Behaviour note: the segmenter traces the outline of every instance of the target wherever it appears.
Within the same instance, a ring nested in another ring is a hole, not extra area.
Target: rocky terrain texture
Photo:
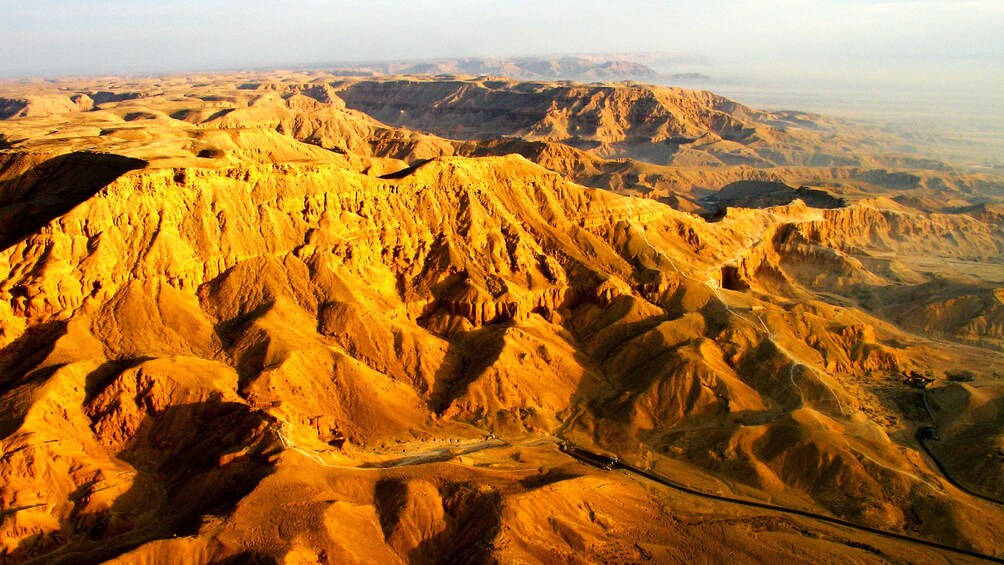
[[[921,544],[924,540],[1004,559],[1004,410],[1004,236],[1000,177],[954,168],[891,136],[815,115],[759,112],[710,93],[628,84],[523,83],[490,78],[351,79],[320,73],[113,79],[0,84],[0,414],[0,555],[5,562],[75,563],[270,562],[296,563],[673,562],[743,561],[974,562],[979,558]],[[693,490],[675,490],[634,473],[590,465],[557,448],[562,440],[605,454]],[[812,516],[836,517],[875,531],[837,525]],[[732,500],[770,502],[771,508],[744,506]],[[938,438],[917,439],[932,425]]]

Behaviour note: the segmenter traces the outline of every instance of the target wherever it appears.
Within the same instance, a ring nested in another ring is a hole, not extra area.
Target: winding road
[[[997,505],[1004,506],[1004,501],[977,492],[959,482],[952,476],[947,467],[930,449],[926,443],[926,440],[932,437],[936,437],[936,420],[935,420],[929,404],[927,391],[924,391],[923,396],[925,410],[932,425],[922,426],[917,430],[914,437],[924,452],[943,476],[946,481],[958,489],[974,497]]]
[[[610,457],[595,453],[576,445],[572,445],[576,450],[592,454],[594,461],[587,457],[577,457],[570,455],[582,463],[606,470],[621,470],[628,471],[654,482],[688,494],[712,500],[799,516],[907,542],[919,544],[941,550],[997,563],[1004,563],[1004,558],[994,556],[925,539],[870,527],[834,517],[797,509],[744,499],[731,497],[704,492],[678,483],[660,475],[619,460],[614,460],[605,465],[599,463],[606,463]]]
[[[803,517],[886,537],[997,563],[1004,563],[1004,558],[994,556],[925,539],[870,527],[827,515],[757,501],[714,494],[692,488],[621,460],[615,456],[600,454],[556,436],[550,436],[524,443],[530,445],[554,442],[559,444],[561,452],[583,464],[609,471],[628,471],[656,483],[687,494],[727,503]],[[312,453],[294,444],[281,429],[285,427],[281,424],[278,436],[284,448],[298,452],[322,466],[372,470],[395,467],[420,465],[447,461],[459,456],[498,447],[515,445],[507,441],[490,435],[484,440],[457,447],[439,447],[412,452],[398,459],[349,467],[327,463],[316,453]],[[973,496],[999,504],[996,500],[973,492],[952,480],[941,464],[927,448],[919,436],[918,441],[952,484]]]
[[[922,430],[931,429],[927,426],[923,426],[917,430],[915,438],[924,452],[932,461],[943,476],[945,480],[951,484],[956,488],[972,496],[997,505],[1004,506],[1004,501],[999,500],[975,491],[965,486],[952,477],[946,466],[938,459],[926,444],[926,439]]]

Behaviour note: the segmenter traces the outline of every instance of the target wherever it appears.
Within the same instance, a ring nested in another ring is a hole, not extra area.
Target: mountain
[[[330,71],[336,74],[366,76],[420,75],[467,75],[505,77],[516,80],[534,80],[615,81],[635,80],[658,82],[685,80],[689,82],[711,80],[707,76],[694,71],[662,73],[655,70],[640,60],[644,57],[587,55],[582,56],[526,57],[468,58],[438,59],[390,62],[379,62],[349,65],[336,65]],[[659,64],[678,64],[688,60],[678,61],[670,57],[652,59]]]
[[[876,156],[901,154],[902,141],[872,130],[863,130],[829,118],[792,112],[762,112],[709,92],[639,84],[563,84],[486,79],[447,79],[406,77],[375,80],[349,80],[333,86],[349,108],[360,110],[384,122],[454,138],[477,139],[511,135],[532,141],[557,141],[602,157],[631,158],[662,165],[725,166],[729,165],[838,167],[876,163]],[[924,163],[924,169],[936,164]]]
[[[91,108],[49,103],[0,121],[0,541],[5,561],[63,563],[275,562],[402,563],[721,561],[725,559],[938,562],[1002,556],[1001,470],[1004,247],[998,176],[953,168],[876,131],[828,118],[758,111],[714,94],[634,84],[585,85],[470,78],[351,79],[319,72],[83,80],[3,87],[4,100],[92,100]]]

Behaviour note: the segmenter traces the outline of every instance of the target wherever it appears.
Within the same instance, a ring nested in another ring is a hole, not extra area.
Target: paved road
[[[448,461],[457,457],[489,449],[510,445],[509,443],[496,438],[481,441],[464,445],[436,447],[410,453],[396,459],[372,463],[365,463],[359,466],[363,468],[387,468],[416,465]]]
[[[571,448],[562,448],[563,452],[582,463],[606,470],[625,470],[657,483],[688,494],[728,503],[804,517],[907,542],[919,544],[941,550],[998,563],[1004,564],[1004,559],[970,550],[956,547],[925,539],[870,527],[834,517],[772,504],[708,493],[685,486],[662,476],[607,455],[599,454],[555,436],[526,443],[537,444],[555,442]],[[367,464],[357,468],[385,468],[426,464],[451,460],[458,456],[513,444],[498,438],[490,438],[482,441],[451,447],[447,446],[415,451],[393,460]],[[291,444],[281,435],[284,446],[318,459],[317,454],[311,454]],[[999,503],[993,499],[973,493],[955,482],[945,473],[947,479],[958,488],[983,499]],[[930,454],[922,440],[918,438],[923,448],[941,468],[940,462]]]
[[[958,489],[974,497],[999,505],[1004,506],[1004,501],[982,494],[971,489],[962,484],[953,478],[947,468],[941,461],[929,448],[926,443],[925,433],[930,433],[923,430],[931,430],[930,426],[922,426],[916,431],[915,438],[922,449],[935,465],[942,475],[944,479]]]
[[[700,491],[675,482],[667,478],[622,461],[616,461],[605,467],[592,462],[588,458],[576,457],[581,462],[610,470],[626,470],[652,481],[688,494],[723,502],[804,517],[895,539],[923,545],[937,549],[997,563],[1004,563],[1004,558],[997,557],[924,539],[870,527],[833,517],[802,510],[749,500],[724,496]],[[607,456],[594,454],[598,461],[605,460]],[[590,451],[579,446],[573,446],[578,450],[588,452]]]

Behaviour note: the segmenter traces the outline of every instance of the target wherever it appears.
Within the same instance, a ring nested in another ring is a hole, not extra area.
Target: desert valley
[[[409,75],[390,67],[371,72],[275,71],[0,82],[0,561],[7,563],[823,563],[973,563],[1004,559],[1004,174],[945,162],[925,142],[815,113],[759,110],[713,93],[589,75],[591,82],[465,74]]]

